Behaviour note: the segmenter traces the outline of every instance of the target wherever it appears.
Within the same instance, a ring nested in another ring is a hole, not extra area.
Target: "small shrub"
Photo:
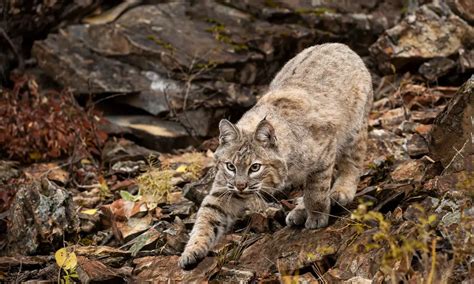
[[[98,116],[87,112],[77,104],[71,92],[65,90],[61,92],[51,91],[42,92],[33,78],[26,76],[19,76],[12,79],[15,83],[12,90],[0,90],[0,151],[4,152],[8,157],[26,162],[50,160],[64,156],[70,156],[74,153],[91,153],[99,155],[107,134],[96,129],[96,124],[101,120]]]

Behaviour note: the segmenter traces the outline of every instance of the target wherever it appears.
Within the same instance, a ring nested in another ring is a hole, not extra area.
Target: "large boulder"
[[[69,87],[77,94],[112,95],[106,102],[132,106],[125,109],[110,108],[118,114],[136,113],[136,107],[152,115],[172,117],[186,127],[196,136],[212,136],[211,130],[222,117],[229,116],[229,110],[244,110],[256,102],[255,94],[262,90],[258,85],[267,83],[287,58],[287,54],[293,54],[312,43],[313,36],[309,29],[301,25],[284,24],[276,25],[254,17],[250,14],[232,7],[212,1],[179,1],[152,5],[142,5],[128,10],[115,21],[100,25],[86,24],[66,27],[56,34],[51,34],[44,40],[35,42],[32,52],[42,70],[62,85]]]
[[[442,113],[439,114],[435,120],[431,133],[429,146],[431,155],[435,160],[440,161],[447,171],[455,172],[469,167],[472,170],[473,157],[474,151],[473,145],[474,141],[474,76],[471,77],[458,91],[456,95],[448,104]]]
[[[66,236],[73,236],[79,232],[79,222],[71,193],[47,179],[43,179],[41,183],[37,181],[23,184],[19,186],[9,211],[8,244],[7,250],[9,254],[32,254],[40,252],[46,247],[49,249],[52,247],[57,249],[63,246],[63,241]]]

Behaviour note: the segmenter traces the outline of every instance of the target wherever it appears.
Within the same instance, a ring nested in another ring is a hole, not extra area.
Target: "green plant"
[[[78,279],[79,277],[76,271],[77,263],[77,258],[75,253],[68,248],[62,248],[55,252],[55,258],[56,262],[60,269],[58,279],[58,283],[64,284],[75,283],[74,279]]]
[[[431,226],[437,221],[436,215],[426,213],[423,207],[417,204],[412,205],[417,217],[416,221],[406,221],[410,226],[393,226],[391,220],[386,218],[379,212],[369,210],[370,203],[363,203],[352,213],[351,218],[356,221],[353,225],[357,232],[360,234],[366,231],[372,231],[369,242],[365,244],[365,250],[382,249],[384,250],[380,269],[383,274],[390,277],[392,283],[397,283],[401,276],[397,275],[396,266],[401,271],[408,271],[411,266],[413,256],[421,252],[422,258],[429,259],[429,254],[431,253],[432,262],[430,267],[425,267],[425,271],[430,271],[428,279],[432,279],[436,264],[436,254],[432,251],[433,242],[437,242]]]
[[[138,196],[141,196],[140,200],[146,203],[149,209],[155,208],[157,205],[159,203],[168,201],[168,197],[173,187],[171,180],[173,176],[173,171],[168,169],[162,169],[151,167],[148,171],[139,176],[136,180],[139,187]]]

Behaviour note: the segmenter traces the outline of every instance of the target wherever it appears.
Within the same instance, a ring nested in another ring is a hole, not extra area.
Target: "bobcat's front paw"
[[[303,207],[302,209],[298,208],[294,208],[293,210],[289,212],[287,216],[285,221],[286,221],[287,226],[299,226],[303,225],[307,217],[307,214],[305,209]]]
[[[201,260],[205,258],[205,253],[201,253],[198,251],[185,250],[181,255],[178,262],[180,267],[184,270],[189,270],[195,268]]]
[[[355,191],[351,188],[337,188],[331,195],[331,203],[333,204],[337,204],[341,206],[344,206],[348,204],[353,201],[355,195]]]
[[[320,214],[316,214],[314,215],[310,215],[306,220],[305,224],[305,228],[310,229],[315,229],[325,227],[328,225],[329,216],[327,215]]]

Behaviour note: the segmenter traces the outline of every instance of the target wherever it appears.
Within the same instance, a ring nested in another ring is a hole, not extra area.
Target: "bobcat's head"
[[[247,133],[241,130],[230,122],[224,119],[220,121],[219,128],[220,132],[219,139],[220,146],[215,150],[215,157],[218,169],[215,185],[222,187],[229,191],[243,196],[262,191],[270,193],[273,190],[282,188],[287,176],[287,167],[285,162],[280,155],[277,145],[274,128],[268,120],[264,119],[259,123],[253,133]]]

